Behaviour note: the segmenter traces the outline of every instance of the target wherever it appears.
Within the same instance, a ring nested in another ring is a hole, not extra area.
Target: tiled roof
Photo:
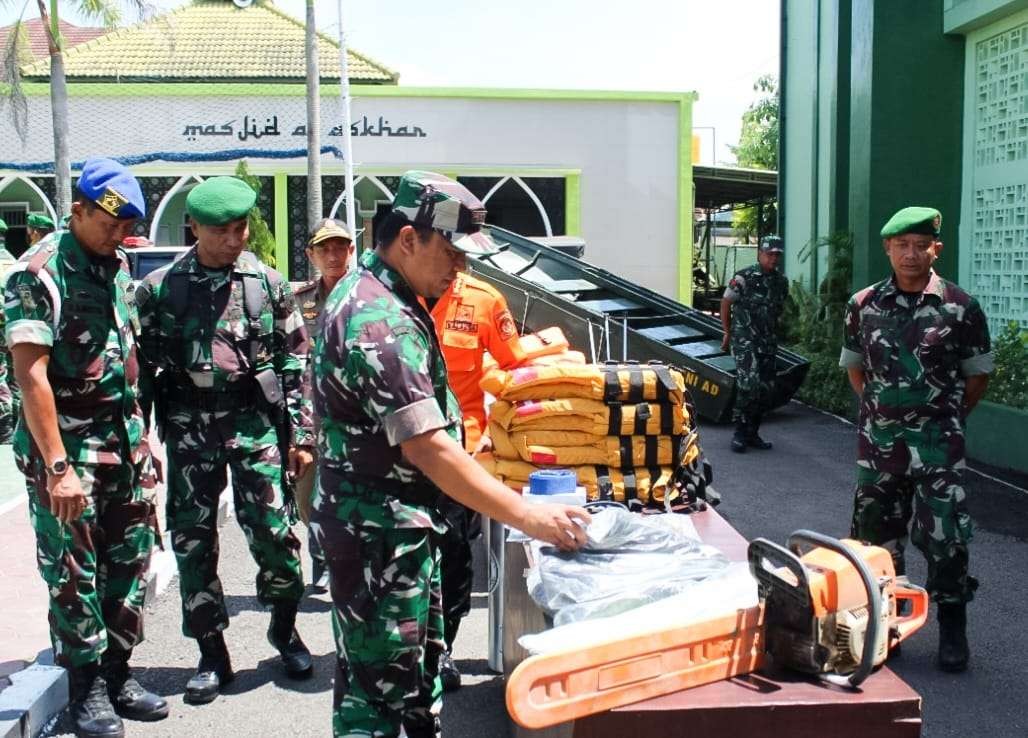
[[[37,18],[23,20],[22,25],[27,37],[28,46],[33,58],[40,58],[48,56],[49,49],[46,31],[41,19]],[[65,41],[65,48],[69,49],[76,45],[93,39],[108,32],[103,28],[81,27],[59,20],[60,31]],[[14,24],[0,28],[0,47],[6,48],[6,44]]]
[[[187,82],[212,81],[302,81],[306,78],[304,36],[304,23],[279,10],[266,0],[258,0],[247,8],[238,8],[229,0],[198,0],[191,4],[137,25],[112,31],[68,51],[65,56],[65,70],[68,80],[95,81],[101,80]],[[353,82],[369,84],[395,84],[399,75],[359,53],[348,48],[349,79]],[[322,79],[329,81],[339,79],[339,48],[336,41],[319,34],[319,61]],[[28,78],[48,78],[49,58],[22,66],[23,75]]]

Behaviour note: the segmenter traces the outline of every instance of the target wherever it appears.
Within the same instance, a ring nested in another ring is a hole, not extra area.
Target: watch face
[[[63,474],[67,471],[68,467],[67,461],[62,459],[54,462],[51,467],[51,473],[55,475],[59,475]]]

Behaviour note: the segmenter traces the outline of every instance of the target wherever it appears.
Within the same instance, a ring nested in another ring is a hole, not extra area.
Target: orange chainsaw
[[[749,568],[758,583],[759,605],[711,620],[600,643],[583,649],[548,653],[527,658],[511,674],[505,694],[510,716],[523,728],[542,728],[658,696],[755,671],[767,662],[811,674],[831,683],[854,689],[887,658],[889,650],[920,628],[927,619],[928,594],[895,574],[892,557],[885,549],[849,539],[840,540],[802,529],[790,536],[787,548],[764,539],[755,539],[748,547]]]

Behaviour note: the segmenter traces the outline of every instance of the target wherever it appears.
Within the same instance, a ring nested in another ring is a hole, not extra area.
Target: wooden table
[[[870,676],[856,693],[792,673],[755,673],[667,695],[542,730],[528,730],[510,722],[511,735],[520,738],[652,738],[675,736],[730,738],[739,735],[771,735],[779,730],[782,738],[909,738],[921,735],[921,700],[919,695],[885,666]],[[516,643],[519,636],[547,628],[545,617],[528,595],[525,580],[528,558],[524,543],[505,544],[504,581],[503,665],[505,677],[529,654]],[[747,541],[712,509],[691,516],[703,541],[718,548],[734,561],[746,561]]]

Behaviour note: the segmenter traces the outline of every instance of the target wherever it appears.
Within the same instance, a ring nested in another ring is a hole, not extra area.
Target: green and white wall
[[[432,169],[460,179],[484,199],[498,225],[514,226],[528,218],[538,231],[527,235],[578,235],[586,239],[586,259],[641,284],[687,303],[691,301],[692,214],[691,111],[694,93],[450,89],[353,86],[354,151],[359,227],[366,226],[381,204],[390,200],[398,175],[410,168]],[[251,173],[262,178],[264,209],[278,244],[276,256],[292,277],[302,277],[305,225],[305,89],[303,85],[218,83],[150,85],[93,83],[68,85],[72,122],[71,159],[78,162],[89,156],[136,157],[132,169],[143,181],[152,211],[146,233],[159,242],[180,242],[182,193],[199,177],[234,172],[238,158],[245,158]],[[47,85],[26,85],[31,125],[25,142],[12,144],[0,158],[0,176],[18,174],[17,167],[53,159]],[[342,148],[337,88],[322,86],[323,146]],[[339,156],[324,154],[325,214],[345,212],[340,199],[343,165]],[[18,142],[7,118],[0,118],[0,137]]]

